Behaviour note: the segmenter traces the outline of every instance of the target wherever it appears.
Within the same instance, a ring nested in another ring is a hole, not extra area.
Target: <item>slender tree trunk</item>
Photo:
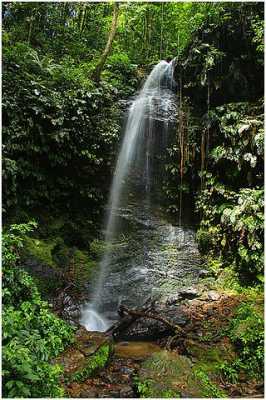
[[[28,36],[27,40],[30,45],[31,40],[33,25],[34,20],[33,11],[32,13],[29,20],[29,25]]]
[[[109,34],[109,36],[104,50],[97,64],[93,74],[93,79],[97,82],[101,81],[100,80],[101,74],[102,71],[107,58],[110,52],[112,47],[112,43],[116,33],[117,27],[119,8],[119,3],[115,2],[114,5],[113,15],[111,27]]]
[[[86,14],[86,9],[87,3],[84,3],[82,9],[81,14],[80,29],[80,34],[83,31],[84,25]]]

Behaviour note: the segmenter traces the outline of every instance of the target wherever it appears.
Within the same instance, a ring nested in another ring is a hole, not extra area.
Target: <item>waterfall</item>
[[[107,210],[108,210],[105,227],[105,251],[100,264],[98,273],[92,289],[92,301],[83,307],[80,323],[90,330],[105,331],[110,323],[103,315],[102,305],[105,294],[104,290],[112,255],[112,249],[120,229],[118,210],[128,202],[129,196],[133,193],[139,193],[143,204],[149,203],[152,190],[156,187],[158,178],[154,170],[159,166],[153,161],[160,153],[162,146],[166,147],[169,121],[172,117],[175,104],[175,96],[172,90],[174,85],[173,76],[173,62],[160,61],[152,70],[139,94],[130,106],[123,140],[117,161],[110,192]],[[119,306],[119,295],[115,301]]]

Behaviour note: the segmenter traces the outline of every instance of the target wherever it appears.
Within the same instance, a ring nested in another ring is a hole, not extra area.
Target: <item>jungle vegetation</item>
[[[3,88],[2,114],[3,134],[2,163],[3,179],[3,393],[4,397],[54,397],[65,396],[60,381],[61,372],[59,367],[48,362],[73,342],[74,329],[65,315],[65,303],[56,296],[57,291],[67,288],[67,293],[79,305],[84,299],[85,281],[89,280],[101,252],[100,229],[122,131],[122,123],[127,99],[136,93],[153,66],[162,59],[169,60],[176,58],[175,78],[178,85],[179,110],[175,140],[165,156],[165,172],[163,184],[165,210],[178,220],[181,204],[188,198],[193,198],[193,213],[198,217],[197,240],[207,266],[219,277],[224,290],[246,295],[246,300],[232,324],[229,334],[239,355],[239,363],[233,366],[236,375],[243,368],[261,377],[263,373],[263,324],[257,313],[256,298],[263,297],[263,199],[264,113],[263,102],[264,19],[262,3],[214,3],[90,2],[2,2]],[[225,365],[225,375],[230,372]]]

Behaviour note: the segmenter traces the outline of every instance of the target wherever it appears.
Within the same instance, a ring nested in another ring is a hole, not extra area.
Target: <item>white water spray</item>
[[[166,138],[157,136],[163,136],[167,133],[168,121],[173,110],[173,99],[174,95],[172,91],[173,77],[173,64],[162,61],[156,65],[148,77],[140,93],[130,107],[124,137],[119,154],[112,183],[108,205],[108,214],[105,232],[105,238],[106,250],[100,263],[100,267],[96,282],[93,289],[92,297],[92,301],[83,307],[80,323],[85,326],[87,330],[94,331],[106,331],[111,322],[102,316],[101,303],[105,295],[104,288],[109,265],[111,261],[112,253],[111,249],[117,232],[117,226],[118,222],[117,211],[123,204],[123,195],[125,194],[132,169],[140,171],[138,178],[142,183],[143,190],[148,198],[152,187],[152,159],[158,143],[166,143]],[[154,121],[161,121],[161,125],[160,132],[156,132]],[[119,297],[116,302],[119,303]]]

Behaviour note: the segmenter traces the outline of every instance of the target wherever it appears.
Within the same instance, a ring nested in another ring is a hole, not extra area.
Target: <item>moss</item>
[[[191,356],[195,358],[201,362],[206,363],[206,365],[212,367],[212,364],[218,363],[225,358],[231,358],[232,353],[230,348],[226,348],[224,347],[226,346],[221,343],[217,343],[216,347],[211,347],[205,344],[200,343],[192,341],[193,340],[188,340],[185,342],[185,346],[187,351]]]
[[[183,356],[176,355],[167,351],[162,351],[155,354],[144,363],[144,368],[148,368],[152,370],[156,373],[161,374],[167,373],[170,376],[178,376],[186,371],[190,370],[191,364],[187,357]]]
[[[82,368],[77,371],[70,376],[67,380],[69,382],[81,382],[85,380],[89,377],[95,374],[98,370],[103,368],[106,364],[109,359],[111,352],[111,348],[110,344],[106,343],[107,344],[102,345],[99,349],[93,356],[86,358],[86,361]]]
[[[225,343],[220,343],[215,347],[208,347],[207,345],[189,340],[185,345],[191,357],[197,360],[192,364],[190,358],[167,351],[163,351],[156,353],[143,363],[136,383],[137,389],[141,397],[165,398],[170,397],[225,397],[226,393],[219,388],[221,375],[220,364],[226,360],[231,360],[235,357],[231,350],[231,346],[228,350]]]
[[[136,382],[137,389],[141,397],[162,398],[174,397],[179,398],[182,393],[187,381],[192,373],[192,362],[186,357],[165,350],[154,354],[143,363]],[[196,387],[189,388],[189,393],[196,397],[200,395]]]
[[[216,282],[216,286],[218,289],[222,289],[228,293],[232,293],[230,294],[241,292],[241,285],[240,285],[238,276],[236,272],[232,266],[230,267],[225,267],[221,272]]]
[[[63,285],[69,280],[73,280],[75,284],[75,296],[78,294],[77,291],[82,292],[87,289],[85,287],[91,276],[92,271],[96,266],[96,262],[91,260],[87,252],[83,251],[74,247],[68,247],[61,237],[47,240],[28,237],[25,240],[24,255],[23,257],[34,275],[39,289],[44,296],[48,298],[54,291],[54,290]],[[31,268],[30,264],[34,265],[38,265],[42,268]],[[57,279],[59,273],[62,279]]]
[[[25,251],[25,256],[29,256],[34,258],[41,263],[47,265],[51,267],[55,267],[55,263],[52,257],[51,250],[55,247],[56,243],[56,240],[44,240],[27,237],[25,239],[24,249]]]

